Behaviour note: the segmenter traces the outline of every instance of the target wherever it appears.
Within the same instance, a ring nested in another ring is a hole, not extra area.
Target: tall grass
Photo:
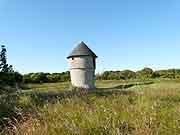
[[[125,90],[114,90],[116,89],[108,90],[110,89],[94,91],[89,93],[85,92],[80,92],[72,95],[68,95],[63,98],[56,98],[56,102],[43,102],[43,104],[37,104],[38,96],[35,101],[33,96],[21,95],[18,101],[18,107],[21,108],[29,113],[28,118],[22,122],[18,122],[14,123],[14,127],[3,131],[3,134],[18,135],[180,135],[180,85],[178,82],[174,82],[166,83],[161,82],[153,84],[136,86],[131,87]],[[119,84],[117,83],[115,86]]]

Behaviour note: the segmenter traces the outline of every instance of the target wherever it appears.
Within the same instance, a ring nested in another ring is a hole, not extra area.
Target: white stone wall
[[[69,61],[70,70],[71,78],[71,82],[73,86],[80,87],[84,88],[89,89],[95,88],[94,81],[95,74],[95,70],[93,62],[93,58],[89,56],[80,56],[82,57],[78,57],[70,58]]]
[[[69,59],[69,63],[70,69],[84,68],[87,69],[94,69],[93,62],[93,58],[89,56],[80,56],[82,57],[77,57],[71,58]]]

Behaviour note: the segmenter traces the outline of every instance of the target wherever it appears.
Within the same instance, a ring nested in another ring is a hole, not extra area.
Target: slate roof
[[[74,48],[72,52],[71,52],[67,58],[69,59],[69,58],[81,56],[91,56],[95,58],[97,58],[96,54],[83,42],[80,42],[82,43],[78,44],[78,46]]]

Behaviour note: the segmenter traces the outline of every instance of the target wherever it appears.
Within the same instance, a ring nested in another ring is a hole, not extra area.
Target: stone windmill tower
[[[70,72],[71,78],[71,82],[73,86],[87,89],[91,89],[95,88],[94,80],[95,78],[96,60],[97,56],[96,55],[91,49],[89,49],[87,45],[83,42],[81,42],[77,47],[73,49],[73,50],[67,58],[69,62]]]

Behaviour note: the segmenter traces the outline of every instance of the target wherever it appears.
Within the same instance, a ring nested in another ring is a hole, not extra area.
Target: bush
[[[152,78],[153,72],[154,71],[150,68],[145,68],[141,70],[136,73],[138,78],[143,79],[145,79]]]
[[[51,73],[45,73],[39,72],[41,73],[33,73],[25,74],[23,77],[23,82],[26,83],[50,83],[61,82],[68,81],[70,80],[70,76],[69,72],[55,73],[49,74]]]
[[[18,91],[17,90],[17,85],[19,85],[22,81],[22,75],[20,73],[16,72],[7,73],[3,72],[0,72],[0,89],[1,89],[0,93],[9,92],[7,93],[12,92]]]
[[[101,74],[97,74],[96,79],[109,80],[120,80],[135,79],[136,77],[136,73],[130,70],[126,70],[122,71],[105,71],[105,72]]]
[[[125,70],[120,72],[121,78],[124,78],[125,80],[130,79],[135,79],[136,77],[136,73],[130,70]]]

